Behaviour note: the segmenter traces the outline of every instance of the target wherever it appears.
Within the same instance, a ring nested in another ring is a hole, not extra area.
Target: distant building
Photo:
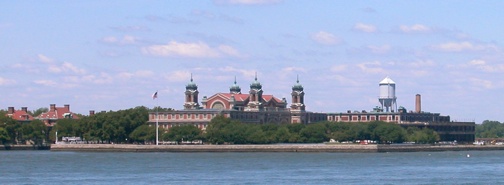
[[[79,119],[79,117],[74,113],[70,111],[70,105],[66,104],[62,107],[56,107],[56,104],[50,104],[50,107],[48,112],[43,113],[36,117],[36,119],[38,119],[42,121],[48,126],[52,127],[56,124],[58,120],[65,119]]]
[[[6,115],[7,116],[19,122],[24,123],[28,123],[32,121],[34,119],[32,115],[28,114],[28,112],[27,107],[22,107],[21,110],[15,110],[15,108],[13,107],[8,107],[8,111]]]
[[[204,96],[201,102],[202,106],[199,106],[197,85],[193,82],[192,75],[189,83],[186,87],[185,96],[184,110],[180,110],[167,112],[149,112],[149,123],[153,124],[157,122],[161,128],[169,129],[174,126],[189,125],[193,125],[203,130],[205,130],[210,120],[219,115],[240,121],[244,123],[255,124],[275,123],[276,124],[307,124],[321,121],[344,122],[366,122],[379,121],[397,123],[404,127],[410,127],[412,126],[420,128],[426,127],[435,130],[440,136],[442,141],[455,141],[472,143],[474,140],[475,128],[475,122],[455,122],[451,121],[449,116],[442,116],[438,113],[421,112],[421,106],[420,95],[416,95],[416,101],[415,112],[409,112],[403,107],[397,108],[395,92],[396,83],[388,77],[379,82],[380,94],[378,100],[382,106],[374,108],[371,112],[364,111],[350,111],[339,113],[317,113],[306,111],[306,106],[304,102],[304,89],[297,78],[296,83],[292,88],[291,95],[292,104],[287,109],[287,102],[285,98],[280,99],[272,95],[263,94],[262,85],[257,81],[257,74],[250,86],[249,94],[242,94],[241,89],[236,83],[236,78],[228,93],[217,93],[209,97]]]
[[[209,97],[204,96],[200,106],[198,102],[198,89],[191,76],[190,82],[186,85],[184,109],[175,111],[165,112],[149,112],[149,123],[154,124],[157,120],[160,127],[168,129],[174,126],[187,125],[193,125],[204,130],[212,119],[219,115],[233,119],[239,120],[244,123],[257,124],[273,123],[282,124],[300,123],[305,124],[326,120],[326,114],[315,113],[305,111],[303,88],[298,79],[292,90],[292,99],[293,103],[290,108],[287,108],[287,102],[285,98],[280,99],[272,95],[264,94],[261,83],[257,79],[257,74],[250,86],[249,94],[242,94],[241,89],[237,84],[235,79],[234,83],[230,88],[228,93],[217,93]]]

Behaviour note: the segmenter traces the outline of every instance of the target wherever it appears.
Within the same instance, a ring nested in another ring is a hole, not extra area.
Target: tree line
[[[475,134],[476,138],[503,138],[504,136],[504,123],[503,123],[496,121],[494,121],[486,120],[481,123],[483,124],[477,124],[476,127]]]
[[[325,121],[306,125],[302,124],[246,124],[221,116],[216,116],[210,123],[205,132],[200,131],[195,127],[191,125],[177,127],[173,127],[164,137],[164,139],[175,141],[200,139],[212,144],[260,144],[283,143],[320,143],[328,141],[332,139],[340,141],[372,140],[381,143],[400,143],[408,141],[418,143],[433,143],[439,140],[439,135],[431,129],[423,128],[410,127],[406,129],[397,124],[382,122],[358,123],[332,122]]]
[[[439,140],[439,134],[427,128],[420,129],[415,127],[404,128],[397,124],[381,122],[359,123],[329,122],[328,121],[310,124],[247,124],[221,116],[216,116],[209,124],[207,128],[203,131],[192,125],[173,127],[168,130],[159,127],[160,141],[186,141],[201,140],[207,143],[216,144],[259,144],[282,143],[320,143],[333,139],[339,141],[371,140],[383,143],[400,143],[404,142],[427,143],[433,143]],[[87,141],[102,143],[130,143],[147,144],[155,142],[155,127],[147,125],[148,113],[162,108],[149,109],[142,106],[117,111],[99,112],[92,116],[82,116],[78,119],[60,119],[55,126],[49,129],[39,120],[35,120],[29,123],[20,123],[0,113],[0,141],[4,143],[19,144],[28,141],[38,144],[45,142],[54,142],[57,131],[59,139],[64,136],[75,136],[80,137]],[[166,109],[167,112],[173,109]]]

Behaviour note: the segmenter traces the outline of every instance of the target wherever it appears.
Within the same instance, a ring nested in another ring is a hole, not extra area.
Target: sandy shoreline
[[[482,150],[504,150],[504,146],[500,145],[487,145],[483,146],[471,145],[445,145],[441,146],[421,145],[369,145],[347,144],[336,144],[332,145],[316,144],[291,144],[255,145],[157,145],[139,145],[117,144],[53,144],[51,147],[51,151],[71,151],[94,152],[411,152],[434,151],[459,151]]]

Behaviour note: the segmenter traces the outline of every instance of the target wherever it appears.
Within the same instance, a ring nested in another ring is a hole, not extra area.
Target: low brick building
[[[15,110],[15,108],[13,107],[8,107],[8,111],[6,115],[7,116],[19,122],[24,123],[28,123],[32,121],[34,119],[33,116],[28,113],[27,107],[21,107],[21,110]]]
[[[42,121],[48,126],[52,127],[55,123],[56,124],[58,120],[63,119],[79,119],[79,116],[74,113],[70,111],[70,105],[66,104],[62,107],[56,107],[56,104],[50,104],[49,111],[41,114],[35,118]]]

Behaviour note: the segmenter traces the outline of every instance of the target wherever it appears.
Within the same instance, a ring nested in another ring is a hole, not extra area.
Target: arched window
[[[212,105],[212,109],[222,109],[220,110],[225,109],[224,105],[220,102],[216,102]]]

